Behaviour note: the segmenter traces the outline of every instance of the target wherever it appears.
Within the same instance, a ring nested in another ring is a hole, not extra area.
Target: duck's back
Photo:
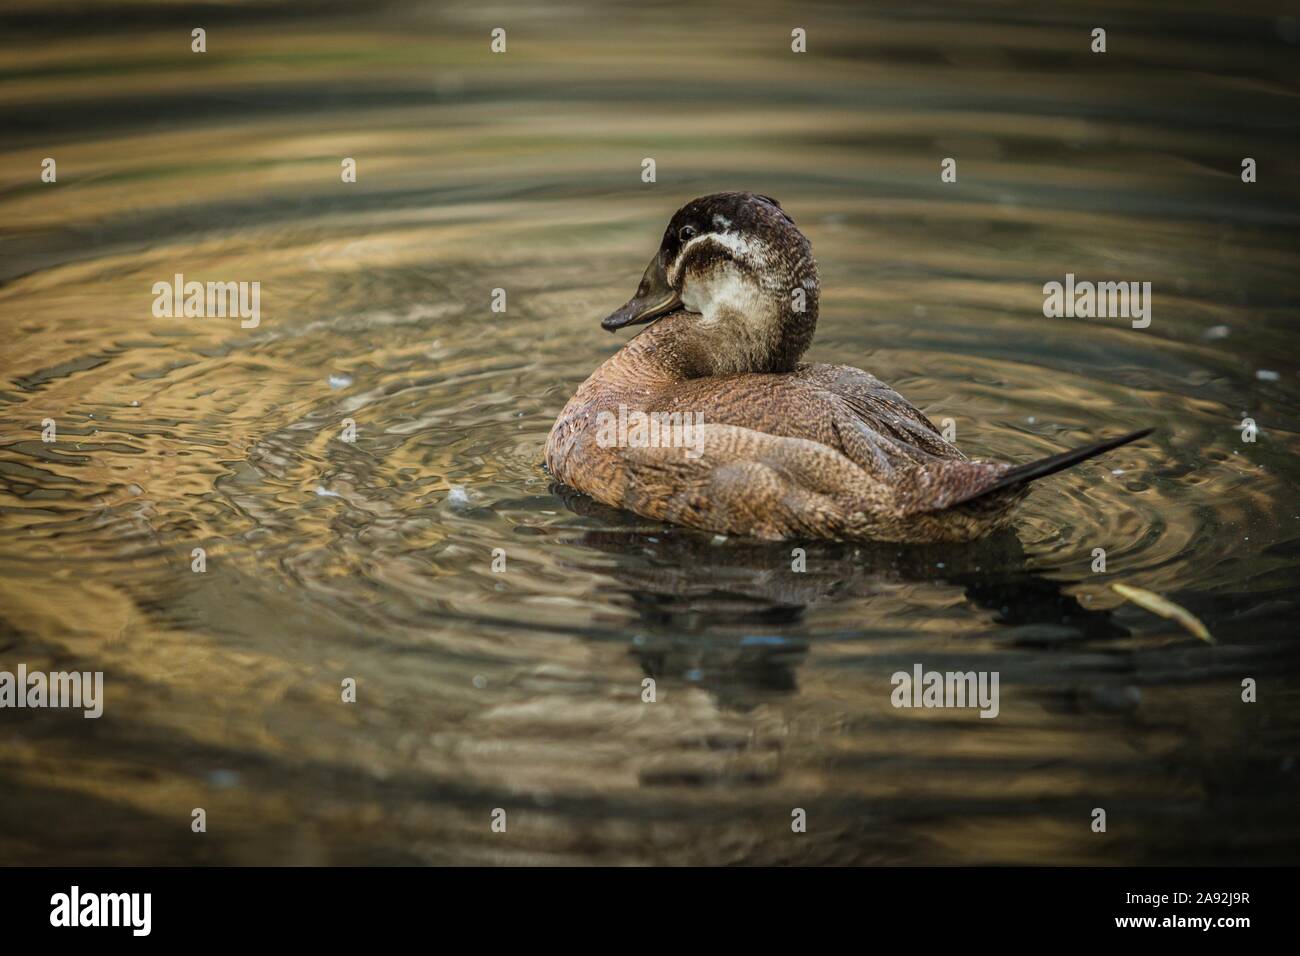
[[[942,437],[928,418],[898,393],[867,372],[849,366],[805,364],[788,373],[722,375],[672,382],[645,397],[653,405],[644,411],[698,412],[705,423],[746,428],[776,436],[811,440],[839,452],[869,472],[883,477],[896,468],[938,460],[963,459],[965,455]]]

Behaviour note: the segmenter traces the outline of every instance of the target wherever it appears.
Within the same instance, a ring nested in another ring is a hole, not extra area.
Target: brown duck
[[[774,199],[738,191],[700,197],[676,211],[634,297],[601,323],[606,330],[652,322],[592,374],[569,401],[550,432],[545,459],[554,478],[605,503],[644,516],[720,533],[775,539],[797,537],[908,542],[968,541],[1006,526],[1030,482],[1149,434],[1150,428],[1021,465],[971,460],[941,436],[925,415],[876,377],[851,366],[800,363],[814,335],[818,312],[819,278],[809,242]]]

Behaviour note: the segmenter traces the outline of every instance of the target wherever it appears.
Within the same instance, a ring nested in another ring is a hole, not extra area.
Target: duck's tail
[[[1036,460],[1010,469],[1000,475],[991,483],[958,500],[950,502],[949,507],[967,503],[1000,492],[1021,487],[1031,482],[1071,467],[1079,463],[1150,435],[1155,429],[1146,428],[1118,437],[1104,440]]]

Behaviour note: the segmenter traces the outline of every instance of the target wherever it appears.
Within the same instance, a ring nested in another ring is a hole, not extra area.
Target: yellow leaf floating
[[[1188,610],[1151,591],[1141,588],[1117,583],[1110,585],[1112,589],[1129,601],[1159,616],[1176,621],[1192,634],[1207,643],[1214,644],[1215,640],[1202,622]]]

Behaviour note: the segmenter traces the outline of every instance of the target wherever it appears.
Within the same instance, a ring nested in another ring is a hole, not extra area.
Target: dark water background
[[[1284,4],[982,4],[267,4],[198,6],[16,2],[0,15],[0,668],[104,670],[106,715],[0,710],[0,863],[1073,863],[1296,862],[1300,506],[1297,120],[1300,25]],[[596,324],[630,293],[670,213],[693,195],[743,187],[778,197],[811,239],[823,274],[822,320],[810,359],[860,365],[900,388],[973,454],[1021,461],[1096,437],[1154,424],[1154,438],[1044,483],[1010,535],[963,549],[807,544],[807,573],[792,573],[790,549],[654,526],[555,489],[539,465],[549,425],[576,385],[620,343]],[[1000,672],[1001,715],[893,709],[889,675],[913,667]],[[1116,319],[1044,319],[1041,287],[1065,276],[1153,283],[1153,325],[1139,332]],[[261,322],[152,317],[153,282],[196,279],[261,282]],[[1213,646],[1116,597],[1114,580],[1158,591],[1200,616],[1218,640]],[[1093,26],[1108,28],[1108,53],[1088,51]],[[791,28],[808,30],[808,54],[790,53]],[[939,161],[957,158],[958,183],[940,183]],[[489,31],[507,29],[507,53],[489,53]],[[340,182],[341,157],[357,159],[358,182]],[[207,29],[207,54],[189,52],[194,26]],[[1092,808],[1108,810],[1108,833],[1090,831]],[[45,156],[57,159],[58,183],[39,182]],[[1259,182],[1240,181],[1244,156],[1258,160]],[[192,808],[207,810],[208,833],[190,832]],[[808,833],[790,833],[794,807],[808,811]],[[489,311],[495,287],[508,290],[508,313]],[[1245,677],[1258,681],[1259,703],[1240,702]],[[339,701],[344,677],[357,679],[358,702]],[[190,571],[192,548],[207,549],[207,573]],[[658,182],[641,183],[642,158],[656,159]],[[492,809],[507,810],[507,833],[490,831]],[[357,421],[358,441],[339,441],[342,419]],[[657,680],[657,702],[641,703],[644,677]],[[56,420],[59,442],[41,442],[43,419]],[[1258,423],[1258,441],[1241,441],[1243,416]]]

